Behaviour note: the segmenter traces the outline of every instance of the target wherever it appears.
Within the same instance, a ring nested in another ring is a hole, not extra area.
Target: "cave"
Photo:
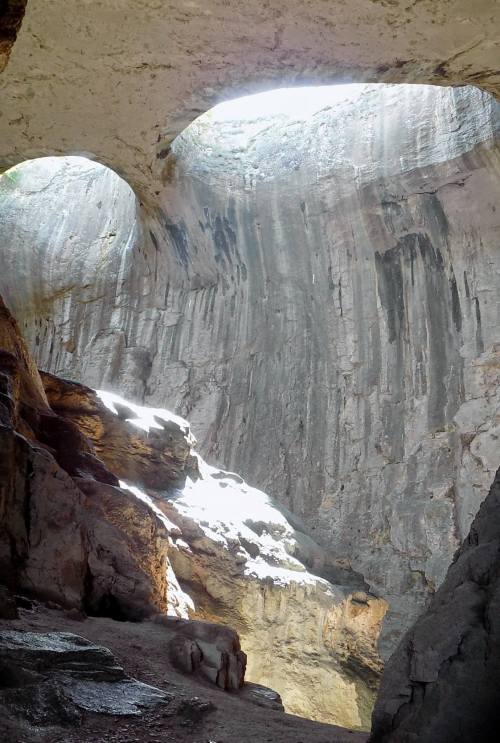
[[[406,9],[408,54],[395,59],[374,40],[396,21],[391,3],[380,3],[370,23],[359,14],[338,17],[368,40],[362,54],[351,40],[331,73],[326,48],[336,35],[318,9],[266,15],[278,3],[263,4],[261,22],[273,32],[270,50],[251,29],[238,42],[248,53],[235,61],[228,48],[215,66],[227,20],[215,0],[205,10],[174,2],[167,12],[180,44],[207,64],[185,68],[184,53],[157,49],[158,7],[145,0],[145,15],[123,0],[123,25],[104,47],[102,33],[118,11],[93,8],[102,25],[68,14],[61,25],[35,1],[12,5],[1,83],[10,107],[0,121],[6,132],[0,151],[0,701],[5,738],[14,741],[206,740],[451,742],[495,739],[500,671],[498,604],[500,537],[499,437],[498,171],[499,108],[493,74],[487,66],[497,20],[492,13],[484,43],[454,49],[469,20]],[[429,41],[418,62],[410,59],[411,35]],[[449,29],[437,57],[433,24]],[[76,51],[83,42],[96,53],[77,63]],[[136,25],[146,46],[136,49],[130,31]],[[313,28],[316,34],[314,69],[307,40]],[[260,18],[251,2],[245,13]],[[126,58],[117,42],[126,38]],[[232,70],[234,85],[220,70]]]

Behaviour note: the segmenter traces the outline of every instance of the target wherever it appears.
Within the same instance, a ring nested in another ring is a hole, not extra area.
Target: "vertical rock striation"
[[[338,560],[363,575],[373,592],[389,601],[381,648],[387,654],[441,583],[456,548],[465,537],[497,465],[499,348],[498,158],[498,105],[475,88],[441,89],[423,86],[366,86],[355,96],[303,119],[278,116],[248,120],[206,118],[194,123],[161,157],[166,198],[163,211],[141,213],[128,186],[101,167],[74,161],[51,161],[48,171],[35,161],[14,169],[1,179],[0,239],[5,279],[0,287],[23,328],[38,364],[46,370],[150,404],[166,405],[192,421],[205,457],[222,462],[273,495],[305,522],[308,533]]]

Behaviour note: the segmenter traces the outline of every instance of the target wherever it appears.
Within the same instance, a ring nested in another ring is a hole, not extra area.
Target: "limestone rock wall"
[[[479,89],[393,88],[365,88],[357,97],[321,111],[305,121],[280,117],[254,121],[198,122],[175,142],[162,164],[166,192],[162,210],[141,212],[129,188],[100,167],[56,162],[47,181],[35,162],[15,169],[2,178],[0,243],[5,269],[1,286],[42,368],[152,404],[166,404],[191,420],[204,455],[236,470],[278,498],[305,522],[309,534],[347,567],[362,574],[373,591],[389,601],[381,648],[388,652],[443,579],[455,549],[465,537],[498,463],[494,444],[498,426],[499,302],[497,104]]]

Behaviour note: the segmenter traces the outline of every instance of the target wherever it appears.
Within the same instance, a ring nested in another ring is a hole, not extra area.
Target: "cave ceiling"
[[[108,0],[104,3],[93,0],[30,0],[7,66],[1,77],[0,169],[27,159],[52,154],[85,154],[113,168],[131,184],[147,206],[161,201],[164,160],[173,138],[195,118],[221,100],[279,86],[361,81],[398,83],[475,84],[497,95],[500,88],[499,55],[499,3],[491,0],[347,0],[292,2],[288,0],[248,0],[245,4],[232,0],[215,0],[166,2],[158,0]],[[7,41],[0,48],[5,61],[25,4],[10,0],[0,22],[5,25]]]

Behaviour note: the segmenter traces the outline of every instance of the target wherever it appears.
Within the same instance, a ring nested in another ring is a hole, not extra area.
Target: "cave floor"
[[[0,739],[14,743],[92,743],[248,743],[361,743],[367,741],[368,734],[319,723],[258,706],[231,693],[225,692],[195,677],[182,674],[172,667],[165,651],[165,627],[150,622],[136,623],[115,621],[111,619],[89,617],[78,620],[71,619],[65,612],[35,602],[32,609],[21,609],[19,620],[0,620],[0,629],[73,632],[110,649],[128,674],[142,681],[170,692],[182,699],[191,700],[195,697],[214,706],[213,710],[197,719],[166,714],[161,704],[145,712],[140,717],[85,714],[81,726],[20,731],[11,729],[3,730],[0,720]]]

